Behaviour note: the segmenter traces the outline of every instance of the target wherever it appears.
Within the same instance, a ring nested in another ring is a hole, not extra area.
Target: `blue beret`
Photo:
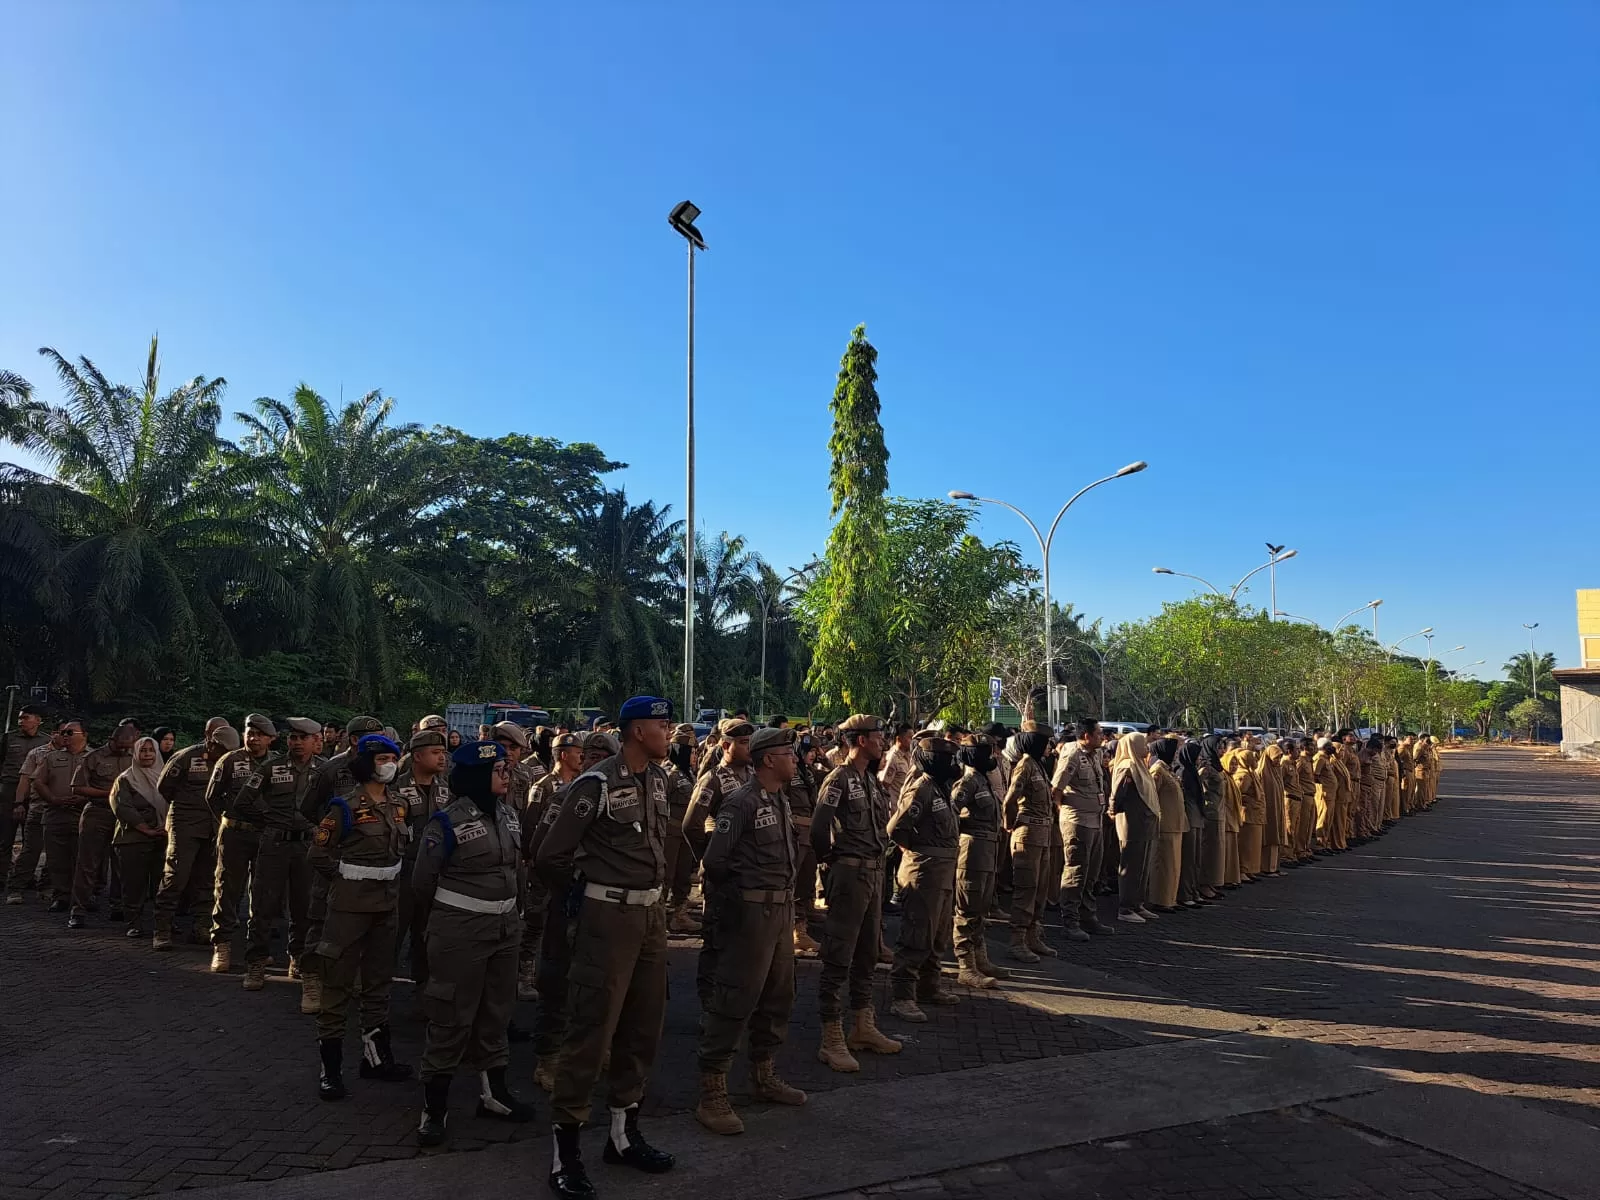
[[[452,754],[452,761],[455,765],[468,766],[491,764],[506,758],[506,751],[499,743],[492,741],[463,742]]]
[[[659,697],[645,696],[636,696],[626,701],[621,707],[618,721],[628,721],[638,719],[670,719],[672,715],[672,705],[670,701]]]
[[[368,734],[359,739],[356,750],[358,755],[374,755],[380,753],[391,753],[399,756],[401,752],[398,746],[388,738],[379,734]]]

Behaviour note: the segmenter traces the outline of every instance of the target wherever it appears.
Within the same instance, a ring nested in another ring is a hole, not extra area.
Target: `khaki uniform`
[[[247,748],[241,747],[222,755],[212,769],[205,795],[205,803],[218,821],[219,829],[213,890],[214,899],[211,917],[211,939],[214,946],[230,946],[239,922],[239,909],[249,894],[262,829],[261,825],[240,815],[234,805],[243,783],[268,757],[252,758]]]
[[[1338,800],[1338,820],[1339,848],[1346,848],[1354,825],[1355,811],[1360,793],[1360,781],[1361,777],[1359,753],[1345,743],[1339,743],[1335,748],[1335,757],[1340,769]]]
[[[898,872],[901,917],[891,976],[894,999],[927,999],[938,992],[941,953],[952,936],[955,882],[960,828],[958,814],[949,793],[929,777],[916,771],[908,778],[886,832],[903,850]]]
[[[95,891],[106,862],[117,822],[107,796],[86,799],[80,812],[72,898],[72,912],[86,912],[93,904]],[[88,752],[73,775],[72,787],[85,786],[110,791],[119,775],[133,763],[132,747],[119,752],[109,744]]]
[[[232,808],[246,820],[261,827],[259,845],[252,871],[246,963],[251,964],[269,960],[271,927],[287,901],[289,917],[288,954],[292,960],[303,960],[309,931],[308,911],[312,874],[307,858],[308,842],[316,824],[307,813],[316,772],[325,764],[316,756],[295,764],[286,752],[267,756],[242,783]]]
[[[381,801],[374,801],[363,789],[350,798],[333,800],[315,831],[306,857],[310,868],[327,881],[327,911],[320,941],[312,947],[321,964],[322,995],[317,1018],[318,1040],[344,1037],[352,993],[357,996],[362,1033],[368,1033],[388,1023],[398,921],[397,909],[404,849],[409,839],[407,804],[391,786]]]
[[[702,858],[724,799],[753,779],[753,767],[747,763],[739,766],[721,765],[700,776],[681,824],[682,834]],[[702,925],[702,947],[697,958],[696,981],[697,994],[703,1009],[709,1004],[716,973],[716,961],[721,948],[721,939],[716,926],[716,914],[720,908],[716,898],[714,881],[702,878],[705,918]]]
[[[1039,932],[1048,889],[1049,852],[1053,842],[1052,827],[1058,819],[1058,810],[1042,767],[1030,755],[1019,756],[1013,769],[1004,802],[1004,816],[1009,829],[1014,891],[1011,924],[1014,932]],[[1071,881],[1075,896],[1088,893],[1094,878],[1091,874]]]
[[[1240,804],[1243,814],[1239,838],[1241,875],[1258,876],[1262,871],[1262,861],[1267,805],[1258,785],[1253,752],[1241,749],[1232,751],[1224,760],[1224,766],[1238,791]]]
[[[1160,813],[1148,890],[1150,904],[1164,909],[1176,907],[1177,903],[1184,836],[1189,830],[1182,787],[1177,775],[1158,758],[1150,763],[1150,772],[1157,791]]]
[[[611,1054],[607,1104],[612,1110],[627,1109],[641,1100],[662,1034],[667,988],[666,921],[663,901],[669,809],[667,772],[652,762],[636,775],[617,754],[586,771],[568,787],[559,812],[537,849],[537,867],[552,886],[561,884],[571,870],[584,881],[574,932],[566,1008],[568,1030],[556,1070],[552,1100],[554,1123],[581,1123],[588,1121],[591,1095],[608,1048]]]
[[[568,972],[571,961],[572,936],[578,907],[570,872],[558,882],[535,867],[531,872],[538,876],[546,896],[543,929],[539,942],[539,962],[536,984],[539,1005],[534,1028],[535,1053],[543,1060],[559,1054],[566,1030],[566,1005]],[[524,862],[535,864],[540,845],[559,815],[567,793],[567,784],[550,784],[540,812],[539,824],[525,839]]]
[[[848,983],[850,1009],[870,1008],[873,974],[878,958],[882,909],[889,803],[877,780],[845,764],[832,769],[820,788],[810,830],[811,845],[818,861],[828,865],[826,885],[827,910],[821,952],[822,966],[819,988],[819,1009],[824,1022],[843,1018],[839,995]]]
[[[1286,844],[1285,800],[1281,764],[1283,752],[1275,743],[1261,750],[1256,756],[1255,772],[1258,792],[1264,807],[1261,862],[1262,871],[1267,875],[1278,874],[1281,856]]]
[[[1202,794],[1202,809],[1205,823],[1202,833],[1201,886],[1216,889],[1224,886],[1228,879],[1229,832],[1227,775],[1207,762],[1198,768]]]
[[[1296,829],[1296,850],[1301,861],[1311,861],[1314,857],[1317,823],[1316,779],[1313,752],[1303,749],[1296,755],[1296,767],[1300,792],[1300,808]]]
[[[1093,889],[1102,872],[1105,842],[1103,818],[1107,785],[1102,757],[1074,742],[1059,755],[1052,786],[1062,799],[1060,815],[1065,852],[1060,899],[1062,924],[1067,928],[1094,928],[1099,923]],[[1023,899],[1021,887],[1014,884],[1014,904]],[[1011,854],[1014,881],[1018,856]],[[1016,845],[1016,829],[1012,832],[1012,846]]]
[[[802,769],[797,761],[796,774],[786,788],[786,794],[797,852],[794,897],[794,919],[797,924],[807,921],[814,915],[817,881],[817,859],[809,837],[816,804],[816,791],[809,768]]]
[[[706,876],[716,882],[717,921],[723,940],[698,1046],[700,1071],[726,1075],[740,1038],[748,1028],[749,1057],[755,1064],[772,1058],[784,1042],[795,998],[794,950],[792,932],[794,880],[798,855],[786,792],[766,793],[754,778],[723,799],[703,863]]]
[[[310,798],[304,807],[306,816],[314,823],[320,822],[334,799],[353,797],[361,786],[349,769],[355,755],[354,749],[348,748],[324,762],[313,780]],[[319,873],[312,873],[307,909],[307,943],[314,947],[323,940],[323,928],[326,917],[329,880]],[[306,974],[319,974],[321,967],[320,958],[314,954],[302,964]]]
[[[424,1082],[435,1075],[451,1075],[463,1062],[471,1070],[486,1071],[509,1063],[508,1027],[516,1000],[517,951],[523,929],[518,907],[519,867],[523,834],[520,814],[500,799],[489,818],[472,798],[457,796],[426,825],[411,880],[419,901],[430,907],[427,935],[428,979],[420,998],[427,1021],[426,1046],[419,1072]]]
[[[22,814],[14,816],[14,802],[24,763],[32,752],[49,744],[49,738],[41,733],[28,738],[17,729],[0,735],[0,894],[7,890],[12,858],[12,849],[19,829],[23,834],[22,858],[18,863],[19,873],[11,886],[16,892],[32,885],[32,875],[37,863],[37,849],[30,856],[27,824],[35,806],[25,799]]]
[[[691,805],[695,784],[687,775],[668,762],[662,768],[667,771],[669,782],[668,792],[670,829],[667,841],[667,858],[668,906],[669,912],[677,912],[688,906],[695,870],[697,865],[696,856],[682,833],[682,825]]]
[[[160,865],[166,839],[149,837],[138,830],[139,825],[160,827],[162,819],[154,804],[121,777],[112,786],[110,805],[117,822],[112,845],[118,862],[126,920],[130,928],[140,927],[152,889],[160,875]]]
[[[1392,748],[1385,747],[1384,757],[1386,766],[1385,775],[1385,820],[1392,824],[1401,818],[1401,800],[1400,773],[1396,755]]]
[[[195,917],[197,927],[209,926],[214,900],[218,820],[206,799],[215,764],[203,743],[176,751],[163,768],[158,788],[169,804],[166,820],[167,838],[160,887],[154,904],[158,927],[169,931],[177,907],[183,903]]]
[[[519,954],[519,970],[538,961],[540,947],[547,921],[550,898],[549,890],[531,867],[531,848],[532,840],[554,795],[569,781],[563,780],[557,772],[547,772],[539,777],[528,790],[521,818],[524,840],[522,859],[524,869],[521,895],[524,926]]]
[[[1331,749],[1319,748],[1312,762],[1315,789],[1316,831],[1319,844],[1325,849],[1341,848],[1343,844],[1338,832],[1338,805],[1343,769]]]
[[[969,955],[986,961],[985,921],[995,900],[996,870],[1000,855],[1001,820],[1000,805],[993,792],[988,775],[967,767],[953,789],[952,804],[958,819],[959,836],[955,878],[953,931],[955,953],[964,963]]]
[[[399,772],[393,784],[393,794],[405,811],[404,819],[408,835],[404,840],[402,851],[402,867],[398,882],[397,927],[395,938],[395,957],[397,966],[400,953],[408,938],[410,943],[411,977],[418,986],[424,985],[427,976],[426,933],[429,911],[411,885],[414,868],[423,830],[435,813],[449,806],[453,798],[442,772],[426,785],[417,781],[411,768]]]

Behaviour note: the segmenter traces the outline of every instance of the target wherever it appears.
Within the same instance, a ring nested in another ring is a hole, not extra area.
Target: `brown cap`
[[[510,721],[504,721],[494,724],[491,731],[495,739],[504,739],[524,748],[529,747],[529,739],[527,731],[522,727]]]
[[[208,740],[225,751],[237,750],[241,744],[240,734],[230,724],[217,727],[211,733]]]
[[[694,745],[697,740],[695,727],[689,723],[680,723],[673,728],[672,739],[673,743]]]
[[[365,715],[360,715],[351,718],[345,725],[344,732],[348,735],[361,735],[369,733],[377,733],[382,731],[384,725],[377,718]]]
[[[618,753],[618,744],[610,734],[599,731],[588,733],[584,740],[584,747],[585,751],[604,750],[609,756]]]
[[[417,723],[419,730],[435,730],[441,732],[448,732],[448,725],[444,717],[437,714],[429,714],[422,717]]]
[[[793,731],[787,729],[761,728],[753,734],[750,746],[752,757],[774,748],[792,746],[796,740]]]
[[[881,720],[875,715],[859,713],[852,715],[838,725],[837,729],[841,732],[850,733],[862,733],[881,732],[883,728]]]
[[[557,751],[568,748],[582,748],[585,740],[577,734],[568,732],[556,737],[553,744],[553,749]]]
[[[718,731],[725,737],[732,738],[750,736],[755,733],[755,726],[750,722],[741,718],[729,717],[721,720],[718,724]]]
[[[260,713],[251,713],[246,716],[245,721],[246,732],[255,732],[274,737],[278,736],[276,728],[270,719]]]
[[[422,729],[412,736],[407,743],[407,750],[414,751],[422,748],[436,746],[443,747],[447,746],[447,739],[445,734],[435,729]]]
[[[915,735],[915,741],[918,747],[931,753],[955,753],[959,748],[958,744],[946,736],[944,731],[929,728],[918,731]]]
[[[286,720],[286,728],[290,732],[321,737],[322,727],[319,721],[303,717],[292,717]]]

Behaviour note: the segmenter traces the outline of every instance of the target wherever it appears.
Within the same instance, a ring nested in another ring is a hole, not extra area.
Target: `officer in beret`
[[[420,1146],[440,1146],[446,1137],[449,1092],[454,1072],[463,1062],[480,1073],[478,1115],[516,1122],[530,1121],[534,1110],[511,1093],[505,1077],[510,1054],[506,1032],[515,1002],[517,952],[523,926],[517,907],[522,830],[519,813],[505,801],[509,784],[505,750],[493,741],[466,742],[452,754],[451,802],[426,823],[411,882],[419,900],[431,908],[427,932],[428,981],[422,990],[422,1005],[428,1024],[420,1072],[424,1087],[424,1110],[417,1134]]]
[[[878,961],[889,804],[872,770],[883,752],[883,726],[876,716],[856,713],[838,727],[843,761],[826,776],[820,789],[810,832],[812,845],[819,863],[827,864],[827,914],[822,945],[819,996],[822,1036],[817,1058],[836,1072],[854,1072],[861,1069],[851,1050],[860,1049],[885,1054],[899,1053],[903,1045],[878,1031],[872,1001],[873,974]],[[841,994],[847,983],[854,1022],[847,1042],[843,1029]]]
[[[743,1133],[744,1124],[728,1102],[727,1077],[739,1040],[747,1030],[752,1082],[759,1098],[785,1105],[804,1105],[806,1094],[782,1081],[772,1060],[784,1042],[795,996],[792,914],[797,853],[786,792],[795,772],[795,736],[786,729],[764,728],[755,732],[749,744],[755,776],[724,799],[702,864],[706,878],[716,884],[716,924],[724,940],[699,1041],[700,1095],[695,1118],[712,1133]]]
[[[567,784],[555,789],[544,802],[539,824],[526,841],[525,857],[546,893],[544,928],[540,940],[536,987],[539,1005],[534,1034],[536,1057],[535,1083],[544,1091],[554,1091],[556,1065],[567,1031],[567,985],[573,934],[582,889],[569,872],[559,883],[536,865],[540,845],[561,812],[570,788]],[[580,775],[617,754],[619,745],[609,733],[595,731],[583,736]]]
[[[888,836],[903,850],[898,871],[901,911],[898,939],[891,974],[893,998],[890,1013],[907,1021],[924,1022],[928,1019],[918,1003],[953,1004],[957,998],[941,986],[940,955],[951,934],[959,826],[951,789],[961,774],[956,743],[937,731],[926,729],[917,734],[911,756],[911,772],[902,787],[897,807],[887,826]]]
[[[317,751],[321,746],[320,726],[314,735],[303,730],[314,723],[297,718],[289,728],[287,752],[268,756],[243,782],[232,807],[243,820],[260,827],[259,844],[252,874],[244,989],[259,992],[264,986],[265,968],[270,956],[270,935],[274,920],[288,902],[290,924],[288,942],[291,978],[298,975],[308,941],[308,910],[312,874],[307,858],[308,842],[317,823],[308,815],[309,799],[316,774],[324,764]]]
[[[244,780],[266,761],[276,739],[276,729],[264,715],[252,712],[244,718],[243,745],[221,755],[213,768],[204,799],[219,821],[211,928],[213,955],[210,968],[213,973],[226,973],[232,969],[232,945],[240,919],[239,914],[249,895],[262,827],[241,815],[235,806]],[[154,949],[170,948],[170,934],[164,946],[159,919]]]
[[[321,1060],[319,1094],[323,1100],[341,1100],[346,1094],[341,1072],[343,1044],[352,994],[357,1000],[363,1049],[360,1077],[400,1083],[411,1078],[413,1068],[395,1061],[390,1040],[389,1009],[398,922],[397,907],[404,848],[409,840],[406,805],[393,786],[398,771],[399,747],[383,735],[363,735],[349,764],[358,787],[352,795],[333,798],[313,837],[307,861],[327,882],[327,912],[321,941],[314,949],[320,960],[322,995],[316,1022]],[[292,732],[321,737],[318,723],[297,718],[288,723]]]
[[[701,858],[724,799],[753,778],[750,743],[756,727],[747,720],[730,716],[719,723],[718,730],[721,735],[721,759],[717,766],[701,775],[680,826],[683,835]],[[720,944],[715,918],[718,907],[714,894],[714,882],[703,878],[702,883],[705,917],[702,929],[702,947],[697,960],[696,985],[702,1009],[710,1003]]]
[[[405,807],[408,833],[403,852],[398,901],[398,928],[396,936],[396,962],[405,943],[410,945],[410,978],[421,988],[427,979],[426,932],[429,911],[419,901],[411,883],[422,831],[433,814],[448,806],[452,798],[446,777],[449,761],[445,731],[425,727],[410,738],[407,754],[394,781],[394,792]]]
[[[396,741],[392,731],[387,733],[381,721],[372,716],[360,715],[350,719],[345,728],[347,747],[340,753],[325,761],[313,784],[312,794],[307,803],[307,816],[314,822],[320,821],[333,797],[351,795],[359,785],[350,770],[360,739],[371,734],[387,736],[391,742]],[[326,913],[327,880],[318,875],[313,878],[308,910],[308,942],[314,946],[320,942]],[[301,1012],[314,1015],[319,1009],[321,994],[320,963],[313,957],[306,961],[302,973]]]
[[[583,739],[575,734],[568,733],[555,736],[552,751],[554,759],[553,769],[535,782],[529,792],[527,806],[522,818],[524,834],[523,858],[525,867],[532,868],[531,846],[534,832],[538,829],[550,800],[582,772],[584,759]],[[527,869],[523,899],[524,932],[519,960],[518,1000],[529,1000],[538,997],[537,980],[539,965],[539,947],[545,927],[548,891],[535,870]]]
[[[568,787],[560,811],[538,847],[536,864],[555,894],[575,868],[582,875],[582,899],[574,931],[567,1003],[568,1031],[557,1066],[553,1096],[554,1148],[550,1186],[561,1200],[576,1200],[594,1195],[579,1154],[579,1133],[590,1114],[590,1098],[608,1048],[611,1054],[607,1101],[611,1122],[603,1160],[657,1173],[671,1169],[675,1158],[648,1145],[639,1130],[639,1106],[662,1034],[667,984],[665,908],[662,902],[668,830],[668,776],[656,763],[666,755],[671,726],[671,702],[657,697],[634,697],[620,708],[621,752],[587,771]]]

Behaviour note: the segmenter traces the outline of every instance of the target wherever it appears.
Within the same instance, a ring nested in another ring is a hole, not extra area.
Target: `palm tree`
[[[1506,675],[1506,705],[1508,709],[1520,701],[1530,696],[1530,679],[1536,688],[1536,698],[1553,699],[1559,694],[1553,675],[1556,659],[1554,653],[1546,652],[1538,655],[1536,660],[1527,652],[1519,652],[1508,659],[1503,668]]]
[[[196,377],[161,395],[158,339],[152,338],[143,378],[137,387],[114,384],[85,356],[72,363],[53,348],[40,349],[55,369],[67,395],[61,407],[29,403],[15,376],[6,379],[14,420],[5,435],[49,464],[50,476],[10,467],[6,483],[17,506],[3,536],[12,548],[22,542],[35,569],[38,598],[61,628],[61,640],[75,666],[74,690],[84,698],[103,697],[132,680],[195,661],[205,649],[228,652],[235,644],[225,609],[231,591],[248,587],[288,605],[290,594],[259,552],[265,533],[242,508],[255,472],[251,464],[224,459],[227,444],[217,436],[225,380]]]
[[[348,703],[380,703],[396,677],[397,663],[390,616],[410,605],[436,621],[476,623],[477,612],[458,582],[428,568],[427,557],[417,551],[430,531],[429,514],[444,491],[418,425],[389,423],[393,402],[374,390],[336,411],[316,392],[302,383],[287,403],[266,397],[255,401],[256,414],[237,414],[248,430],[241,446],[264,470],[255,503],[285,555],[284,570],[295,580],[317,623],[308,638],[331,655]]]
[[[606,492],[597,506],[578,516],[575,560],[581,573],[572,588],[576,606],[569,639],[577,651],[580,702],[597,702],[614,713],[627,696],[644,687],[663,691],[668,677],[664,647],[671,626],[672,572],[668,562],[681,535],[681,524],[666,522],[667,507],[657,509],[650,501],[634,507],[621,489]]]

